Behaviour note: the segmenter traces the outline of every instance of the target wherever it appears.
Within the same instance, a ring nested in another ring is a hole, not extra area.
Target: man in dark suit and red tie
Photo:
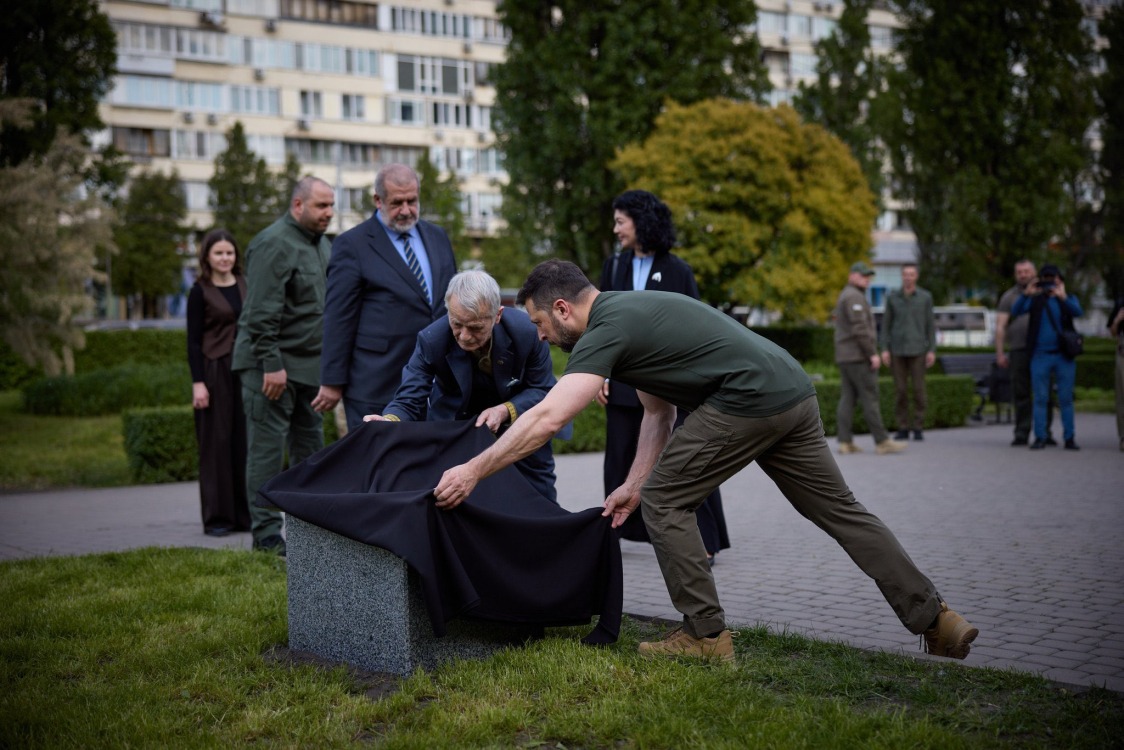
[[[456,271],[451,243],[443,228],[419,218],[420,181],[414,170],[403,164],[387,164],[375,176],[374,197],[377,210],[370,219],[335,238],[327,273],[323,350],[321,357],[321,393],[325,399],[343,400],[349,429],[360,425],[365,414],[379,414],[393,398],[420,331],[446,314],[444,298],[449,281]]]

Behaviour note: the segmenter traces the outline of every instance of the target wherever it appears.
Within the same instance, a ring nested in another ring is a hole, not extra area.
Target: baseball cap
[[[1057,266],[1053,264],[1046,264],[1039,270],[1038,277],[1053,277],[1061,279],[1065,279]]]
[[[876,272],[864,262],[860,261],[853,264],[850,268],[850,273],[858,273],[864,276],[873,276]]]

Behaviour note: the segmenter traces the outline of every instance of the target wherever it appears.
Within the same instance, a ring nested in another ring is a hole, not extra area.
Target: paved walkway
[[[858,439],[865,453],[838,459],[856,496],[891,527],[923,571],[937,584],[944,598],[982,631],[965,664],[1025,670],[1062,682],[1124,690],[1124,454],[1119,452],[1112,415],[1077,415],[1079,451],[1012,449],[1009,425],[979,425],[927,432],[925,441],[896,456],[874,456],[869,436]],[[730,624],[767,624],[770,628],[870,648],[917,654],[918,642],[900,624],[871,581],[860,572],[834,542],[792,510],[761,471],[753,465],[722,486],[732,548],[720,554],[714,573]],[[195,483],[124,488],[0,495],[0,560],[121,550],[151,545],[250,548],[248,533],[217,539],[202,535]],[[650,546],[623,541],[626,613],[676,619]],[[559,456],[559,494],[565,507],[575,510],[601,503],[601,455]]]

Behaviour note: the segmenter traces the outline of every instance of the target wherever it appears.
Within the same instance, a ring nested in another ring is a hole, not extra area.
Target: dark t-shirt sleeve
[[[205,303],[201,286],[197,282],[190,291],[188,298],[186,315],[187,335],[187,354],[193,382],[204,382],[204,359],[202,351],[202,343],[205,320],[204,312],[205,308]]]
[[[587,373],[609,378],[615,364],[622,355],[625,338],[616,326],[602,323],[588,328],[582,336],[567,362],[565,373]]]

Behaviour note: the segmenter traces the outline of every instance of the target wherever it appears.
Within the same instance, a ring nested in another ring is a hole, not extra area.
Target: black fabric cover
[[[274,506],[300,519],[349,538],[388,550],[405,561],[419,576],[435,635],[445,635],[447,621],[458,616],[497,621],[552,626],[585,624],[599,614],[598,626],[582,640],[596,644],[614,643],[619,635],[623,590],[619,537],[599,506],[572,514],[539,495],[516,469],[509,467],[482,481],[467,500],[451,512],[436,508],[432,490],[446,469],[465,462],[494,443],[492,432],[469,421],[449,422],[369,422],[260,487],[258,503]]]

